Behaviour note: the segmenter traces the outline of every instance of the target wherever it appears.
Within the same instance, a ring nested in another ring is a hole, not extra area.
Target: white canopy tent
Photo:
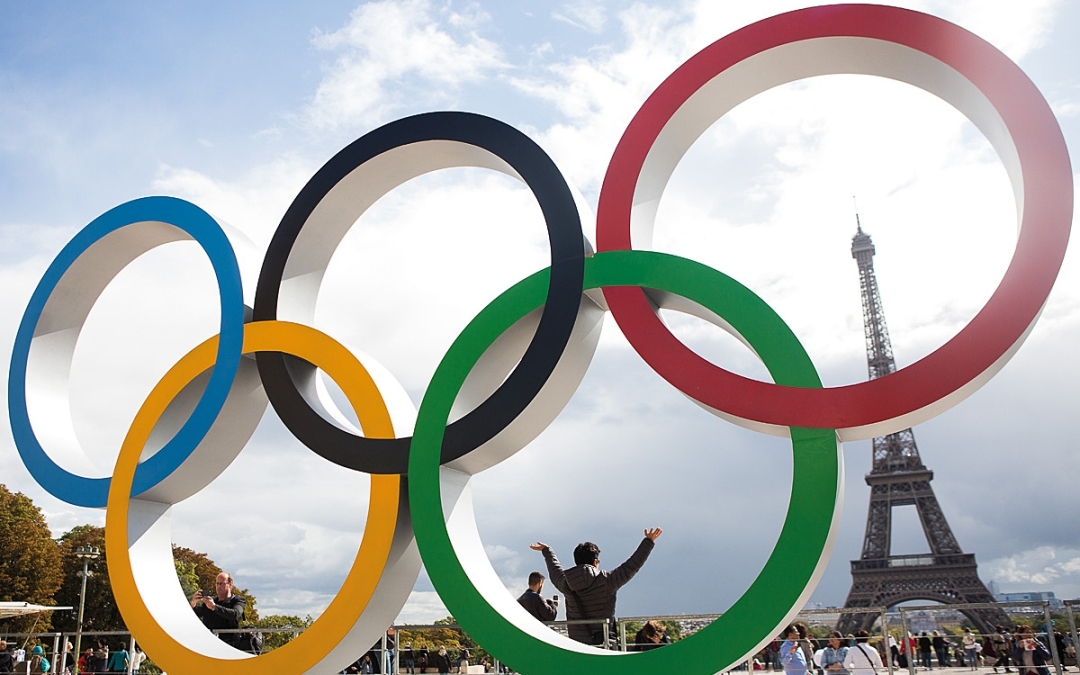
[[[45,606],[33,604],[26,602],[0,602],[0,619],[3,619],[46,611],[67,610],[74,609],[69,606]]]

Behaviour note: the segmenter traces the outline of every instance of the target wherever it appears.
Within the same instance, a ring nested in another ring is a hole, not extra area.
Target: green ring
[[[479,644],[510,667],[527,675],[555,672],[566,675],[653,675],[660,670],[695,675],[717,672],[736,663],[768,641],[802,607],[827,561],[841,499],[842,455],[833,429],[792,428],[793,480],[789,506],[780,536],[762,571],[738,601],[715,622],[687,638],[659,650],[627,654],[591,650],[587,654],[553,645],[523,632],[488,603],[464,570],[452,544],[443,518],[440,477],[440,449],[451,406],[466,376],[489,345],[516,321],[543,304],[548,269],[517,283],[481,311],[457,338],[440,363],[420,407],[409,460],[409,499],[416,539],[432,583],[457,622]],[[778,385],[822,387],[817,372],[795,335],[765,302],[734,280],[713,269],[690,260],[648,251],[629,250],[599,253],[586,261],[584,289],[612,286],[637,286],[675,293],[699,303],[727,321],[755,350]]]

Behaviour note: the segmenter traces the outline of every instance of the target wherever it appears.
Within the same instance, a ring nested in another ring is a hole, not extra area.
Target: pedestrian
[[[655,649],[671,642],[665,634],[665,629],[663,625],[656,621],[650,620],[645,623],[640,630],[636,633],[634,641],[634,649],[637,651],[646,651]]]
[[[805,661],[809,670],[814,668],[814,656],[816,648],[809,638],[809,629],[803,622],[796,622],[794,625],[799,635],[799,646],[803,653]]]
[[[884,668],[880,655],[874,647],[867,644],[869,640],[869,633],[865,630],[855,631],[856,645],[848,649],[844,667],[853,675],[875,675],[878,668]]]
[[[1047,661],[1052,661],[1050,653],[1042,642],[1035,637],[1031,628],[1027,626],[1019,626],[1016,631],[1012,656],[1020,675],[1049,675],[1049,671],[1046,665]]]
[[[925,631],[922,631],[918,639],[919,651],[923,666],[925,669],[932,670],[931,653],[932,641]]]
[[[832,631],[829,635],[826,647],[819,652],[820,656],[817,660],[817,665],[824,670],[826,674],[845,675],[849,673],[843,665],[846,659],[849,647],[843,644],[843,635],[838,631]]]
[[[434,658],[435,664],[437,671],[440,675],[448,675],[451,670],[451,662],[446,650],[445,646],[440,646],[438,651]]]
[[[9,651],[7,643],[5,640],[0,639],[0,673],[9,673],[13,671],[14,667],[14,658],[11,652]]]
[[[139,673],[143,664],[147,657],[145,653],[136,644],[133,648],[131,656],[131,673]]]
[[[90,671],[96,673],[102,673],[106,671],[106,667],[109,659],[109,651],[108,646],[100,639],[97,643],[97,647],[94,651],[90,664]]]
[[[427,673],[427,669],[429,665],[429,652],[426,646],[422,643],[417,653],[416,661],[416,665],[421,674]]]
[[[528,581],[528,587],[518,599],[518,603],[535,618],[542,622],[550,622],[556,619],[558,604],[558,595],[554,595],[552,599],[544,599],[541,594],[545,579],[544,575],[538,571],[533,571],[530,575]]]
[[[126,643],[122,641],[118,643],[118,648],[110,653],[107,669],[110,672],[127,672],[129,663],[129,656],[126,650]]]
[[[978,643],[976,637],[972,632],[970,628],[965,627],[963,635],[963,648],[966,653],[970,670],[977,670],[977,651]]]
[[[792,624],[786,627],[783,632],[784,640],[780,648],[780,656],[785,675],[806,675],[808,662],[800,644],[800,633],[796,625]]]
[[[78,660],[78,671],[81,673],[88,673],[92,672],[91,666],[92,666],[94,657],[92,647],[87,647]]]
[[[995,633],[992,637],[994,644],[994,649],[998,657],[993,668],[996,674],[998,667],[1003,667],[1005,673],[1009,673],[1014,672],[1009,668],[1010,662],[1010,657],[1013,647],[1013,642],[1011,634],[1001,625],[996,625],[995,629]]]
[[[384,666],[382,672],[393,675],[394,671],[394,658],[396,646],[396,634],[395,630],[392,626],[387,629],[385,637],[385,649],[383,653],[383,662]]]
[[[950,666],[948,646],[944,637],[935,629],[932,633],[932,646],[934,651],[940,668],[946,668]]]
[[[31,658],[26,661],[27,675],[34,675],[51,672],[51,664],[45,655],[42,645],[35,645],[31,653]]]
[[[203,624],[211,631],[229,631],[217,633],[219,638],[237,649],[247,651],[251,644],[245,644],[245,638],[237,631],[240,622],[244,617],[246,606],[246,597],[233,594],[234,580],[230,574],[221,571],[216,577],[214,591],[197,591],[190,600],[190,605]]]

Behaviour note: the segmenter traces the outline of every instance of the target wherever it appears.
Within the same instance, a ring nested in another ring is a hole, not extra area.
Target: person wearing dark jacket
[[[222,572],[216,576],[214,592],[197,591],[190,601],[192,609],[206,627],[212,631],[217,630],[238,629],[246,608],[246,598],[240,595],[233,595],[233,578],[228,573]],[[245,649],[239,633],[219,633],[219,639],[239,649]]]
[[[643,539],[633,554],[623,563],[611,571],[599,570],[599,547],[590,541],[579,544],[574,551],[575,567],[564,570],[552,549],[539,541],[529,546],[532,550],[542,551],[552,584],[563,593],[567,601],[567,620],[572,621],[587,619],[607,619],[611,628],[614,624],[617,591],[634,577],[646,561],[654,546],[654,542],[662,533],[661,528],[645,528]],[[568,627],[569,638],[591,645],[604,645],[607,640],[603,624],[571,623]]]
[[[434,663],[439,673],[443,675],[449,674],[451,669],[451,663],[445,647],[440,647],[438,652],[434,657]]]
[[[540,594],[546,577],[539,572],[535,571],[530,574],[528,581],[528,588],[517,600],[533,617],[542,622],[550,622],[555,620],[558,606],[557,595],[554,599],[546,600]]]
[[[1049,675],[1048,663],[1052,663],[1051,653],[1035,635],[1030,627],[1021,625],[1016,630],[1012,657],[1020,675]]]
[[[12,654],[8,649],[6,641],[0,639],[0,673],[9,673],[13,671],[14,667],[14,658]]]

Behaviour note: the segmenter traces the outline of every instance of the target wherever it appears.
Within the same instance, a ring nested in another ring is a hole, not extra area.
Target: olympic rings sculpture
[[[9,373],[9,415],[16,444],[31,474],[49,493],[76,505],[106,508],[106,545],[116,600],[133,634],[160,666],[173,673],[334,673],[375,641],[404,605],[423,561],[442,600],[468,633],[499,659],[525,673],[644,673],[662,666],[693,674],[718,672],[760,648],[807,600],[828,561],[841,508],[843,468],[839,441],[888,434],[932,417],[981,387],[1015,353],[1038,317],[1063,260],[1072,220],[1072,172],[1064,140],[1047,103],[1020,69],[989,44],[953,24],[916,12],[885,6],[838,5],[797,10],[758,22],[717,41],[683,64],[651,95],[628,126],[609,164],[597,211],[597,254],[591,255],[570,189],[549,157],[521,132],[491,118],[465,113],[429,113],[392,122],[363,136],[327,162],[295,198],[266,252],[248,324],[236,256],[221,227],[197,206],[166,196],[123,203],[93,221],[64,247],[42,278],[19,325]],[[684,152],[705,129],[735,105],[771,87],[809,76],[856,72],[901,80],[937,95],[961,110],[990,140],[1005,165],[1017,200],[1017,250],[996,292],[966,328],[926,358],[883,378],[845,387],[823,388],[809,357],[783,321],[753,293],[724,274],[691,261],[645,250],[663,188]],[[752,429],[791,437],[794,463],[791,503],[779,539],[764,568],[743,596],[712,625],[661,651],[620,655],[571,642],[530,618],[503,587],[481,547],[468,490],[470,477],[517,452],[549,424],[576,388],[592,356],[606,308],[643,359],[679,391],[723,417]],[[417,414],[385,368],[360,360],[332,338],[308,326],[326,267],[346,231],[380,196],[421,173],[454,166],[483,166],[518,178],[532,190],[544,216],[551,246],[551,265],[506,290],[469,323],[439,364]],[[218,641],[198,623],[183,597],[170,557],[169,508],[205,487],[244,447],[269,403],[303,444],[332,462],[373,476],[363,542],[339,594],[312,627],[281,649],[253,658]],[[130,262],[154,246],[182,239],[196,240],[211,261],[221,297],[220,332],[182,358],[152,390],[128,431],[111,478],[91,478],[65,404],[73,351],[87,315],[106,286]],[[728,330],[752,348],[769,370],[773,384],[746,379],[709,363],[678,342],[659,321],[658,307],[690,312]],[[363,434],[349,430],[317,384],[316,369],[335,379],[353,408]],[[452,406],[467,403],[468,413],[448,425]],[[416,414],[413,437],[397,434]]]

